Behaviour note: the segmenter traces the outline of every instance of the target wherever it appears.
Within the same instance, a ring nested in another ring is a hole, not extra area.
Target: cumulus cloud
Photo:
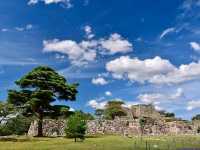
[[[171,101],[179,99],[184,96],[184,93],[182,88],[178,88],[176,92],[177,93],[169,94],[154,93],[146,94],[140,94],[138,97],[139,100],[144,103],[149,104],[158,104],[162,102]]]
[[[186,10],[186,11],[190,10],[194,7],[200,7],[200,0],[185,0],[182,5],[181,8],[182,9]]]
[[[130,108],[134,105],[142,104],[140,102],[130,101],[124,101],[120,99],[119,100],[119,101],[123,101],[125,103],[121,106],[128,108]]]
[[[163,38],[168,34],[175,31],[175,28],[168,28],[166,29],[161,33],[160,38],[161,40]]]
[[[190,42],[190,44],[191,48],[195,51],[200,52],[200,47],[199,43],[195,42]]]
[[[93,84],[98,85],[104,85],[108,84],[108,81],[102,77],[96,77],[98,78],[93,78],[92,81]]]
[[[106,64],[106,67],[107,71],[111,72],[114,78],[122,79],[123,78],[127,78],[131,80],[136,81],[143,83],[145,81],[149,80],[158,74],[165,74],[174,70],[174,66],[167,60],[164,60],[159,57],[158,56],[152,59],[140,60],[137,58],[133,58],[133,59],[128,56],[121,56],[121,57],[111,61]]]
[[[80,42],[82,43],[78,43],[75,41],[69,40],[65,40],[61,41],[57,39],[53,39],[55,40],[50,40],[48,41],[44,40],[43,43],[44,46],[43,51],[46,52],[57,52],[68,55],[68,57],[72,64],[73,64],[78,66],[86,64],[91,61],[94,61],[96,57],[96,53],[95,49],[94,49],[97,43],[94,41],[89,41],[91,42],[85,41]]]
[[[98,100],[92,99],[94,100],[90,100],[87,105],[95,109],[104,109],[107,103],[107,101],[103,101],[99,102]]]
[[[88,25],[87,24],[84,28],[84,29],[86,36],[87,39],[91,39],[95,36],[92,32],[92,27]]]
[[[93,61],[96,59],[97,53],[97,52],[105,50],[112,52],[112,54],[114,54],[116,53],[112,51],[123,52],[123,54],[126,50],[125,43],[123,47],[120,43],[123,44],[124,42],[126,43],[128,41],[123,40],[120,35],[117,34],[118,37],[121,37],[117,39],[116,43],[113,43],[115,46],[112,47],[111,45],[106,47],[105,46],[103,42],[107,42],[107,40],[106,39],[90,40],[91,39],[80,41],[82,42],[78,42],[71,40],[60,40],[56,39],[50,40],[44,40],[43,43],[43,51],[46,52],[55,52],[59,53],[66,54],[73,65],[81,66],[82,65],[89,64],[87,63]],[[91,34],[91,30],[89,26],[85,28],[86,32],[86,33],[90,35]]]
[[[164,108],[157,105],[154,106],[154,107],[157,111],[161,111],[165,109]]]
[[[157,84],[175,84],[182,83],[187,81],[200,79],[200,62],[196,63],[193,62],[189,64],[184,65],[180,65],[179,67],[174,66],[169,60],[163,59],[158,56],[154,58],[150,59],[141,60],[137,58],[131,58],[128,56],[122,56],[118,58],[111,61],[106,64],[106,70],[111,73],[114,78],[119,79],[128,79],[131,81],[136,81],[140,83],[144,83],[147,82]]]
[[[161,84],[165,83],[166,84],[175,84],[182,83],[187,81],[198,80],[200,79],[200,61],[196,63],[194,62],[193,62],[189,64],[184,65],[184,64],[182,65],[177,68],[175,67],[174,71],[170,72],[167,74],[162,74],[154,76],[151,80],[152,83]]]
[[[112,93],[110,91],[106,91],[105,94],[107,96],[112,96]]]
[[[182,88],[179,88],[175,91],[177,92],[167,93],[147,93],[141,94],[137,97],[140,103],[147,104],[153,104],[156,110],[160,111],[163,110],[169,110],[171,111],[176,108],[175,107],[176,105],[179,106],[183,104],[185,104],[185,98],[184,93]]]
[[[76,110],[74,108],[70,107],[69,111],[75,112],[74,111]]]
[[[119,53],[124,53],[132,51],[133,47],[133,45],[128,41],[121,37],[122,36],[116,33],[113,33],[113,35],[112,33],[108,39],[102,39],[101,38],[100,43],[103,49],[104,49],[106,50],[102,53],[114,54]]]
[[[105,99],[104,97],[100,97],[102,98],[93,99],[89,101],[88,100],[87,106],[89,106],[93,108],[94,109],[105,109],[105,107],[109,101],[110,100],[105,100]],[[116,101],[121,101],[125,103],[121,106],[128,108],[131,108],[132,105],[136,105],[140,103],[133,101],[123,101],[125,100],[118,98],[113,99]]]
[[[29,0],[28,3],[28,5],[34,5],[40,2],[42,2],[47,5],[55,3],[55,4],[60,3],[62,3],[66,5],[68,7],[66,8],[71,8],[72,7],[71,0]]]
[[[105,100],[105,99],[104,97],[100,97],[100,98],[93,99],[87,102],[87,106],[88,106],[94,109],[105,109],[105,108],[107,104],[110,100]],[[125,103],[121,105],[123,106],[121,107],[130,108],[132,107],[130,106],[141,104],[140,102],[132,101],[126,101],[122,99],[118,98],[113,99],[116,101],[121,101]]]
[[[187,110],[191,111],[191,110],[195,109],[200,108],[200,100],[194,101],[196,100],[193,100],[188,102]]]

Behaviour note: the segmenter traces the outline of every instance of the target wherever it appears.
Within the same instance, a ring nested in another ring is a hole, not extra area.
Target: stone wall
[[[64,136],[65,134],[64,130],[65,126],[65,120],[57,120],[49,119],[45,119],[43,122],[43,135],[46,136],[50,137],[51,136]],[[36,120],[32,122],[29,129],[28,134],[30,136],[36,136],[38,131],[37,129],[38,125],[38,124],[37,120]]]
[[[116,134],[128,136],[140,135],[142,130],[141,130],[140,126],[139,121],[138,119],[134,120],[114,119],[116,120],[96,120],[88,121],[87,124],[87,133],[88,135],[101,134]],[[145,125],[143,130],[143,134],[150,135],[173,134],[194,134],[195,132],[194,127],[190,124],[180,121],[165,122],[164,120],[153,120],[155,121],[150,121]],[[65,125],[65,121],[63,120],[53,120],[49,119],[43,121],[43,132],[44,136],[63,136],[65,135],[64,131]],[[37,135],[37,121],[33,121],[31,125],[29,130],[28,135],[33,136]]]

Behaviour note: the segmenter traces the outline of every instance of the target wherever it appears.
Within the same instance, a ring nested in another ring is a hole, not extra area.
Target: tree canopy
[[[200,114],[198,114],[192,118],[193,122],[195,120],[200,120]]]
[[[86,122],[85,117],[82,112],[78,111],[76,112],[74,112],[76,113],[72,115],[68,118],[67,123],[65,130],[65,132],[67,136],[75,139],[75,143],[77,140],[77,138],[79,138],[83,140],[84,140],[84,138],[86,130]]]
[[[9,120],[8,115],[9,115],[13,114],[13,116],[15,112],[16,113],[14,108],[13,105],[5,102],[0,102],[0,123],[1,125],[2,121],[6,121],[8,118]]]
[[[108,119],[112,119],[112,120],[117,116],[125,116],[127,115],[125,111],[123,110],[122,105],[123,104],[125,103],[121,101],[109,101],[106,106],[105,108],[105,112],[104,115],[105,113],[105,118]]]
[[[66,114],[68,112],[69,108],[69,107],[62,105],[53,105],[52,103],[56,101],[57,100],[72,101],[76,100],[76,94],[78,93],[77,88],[78,84],[69,84],[66,79],[51,68],[46,66],[39,66],[28,73],[20,79],[15,82],[18,87],[18,90],[9,90],[8,97],[8,102],[15,105],[18,109],[19,107],[25,115],[35,115],[38,119],[38,136],[42,136],[42,122],[44,115],[58,116],[62,114]]]

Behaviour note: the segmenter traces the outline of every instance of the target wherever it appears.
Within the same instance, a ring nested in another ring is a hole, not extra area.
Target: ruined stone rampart
[[[150,121],[145,125],[143,129],[141,129],[138,119],[134,120],[114,119],[116,120],[92,120],[87,122],[87,134],[89,135],[102,134],[115,134],[129,136],[139,135],[142,133],[148,135],[154,135],[175,134],[195,134],[196,132],[196,127],[189,123],[186,123],[182,121],[176,121],[166,122],[163,120],[156,120]],[[66,124],[64,120],[55,120],[47,119],[43,121],[43,134],[46,136],[65,136],[65,134],[64,129]],[[33,136],[37,135],[37,121],[33,121],[31,125],[29,130],[28,135]]]

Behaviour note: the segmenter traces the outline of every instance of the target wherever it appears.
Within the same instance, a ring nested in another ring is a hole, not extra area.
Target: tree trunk
[[[38,115],[38,135],[36,136],[40,137],[43,137],[43,115],[44,114],[40,113]]]
[[[76,143],[77,141],[75,136],[75,139],[74,139]]]

